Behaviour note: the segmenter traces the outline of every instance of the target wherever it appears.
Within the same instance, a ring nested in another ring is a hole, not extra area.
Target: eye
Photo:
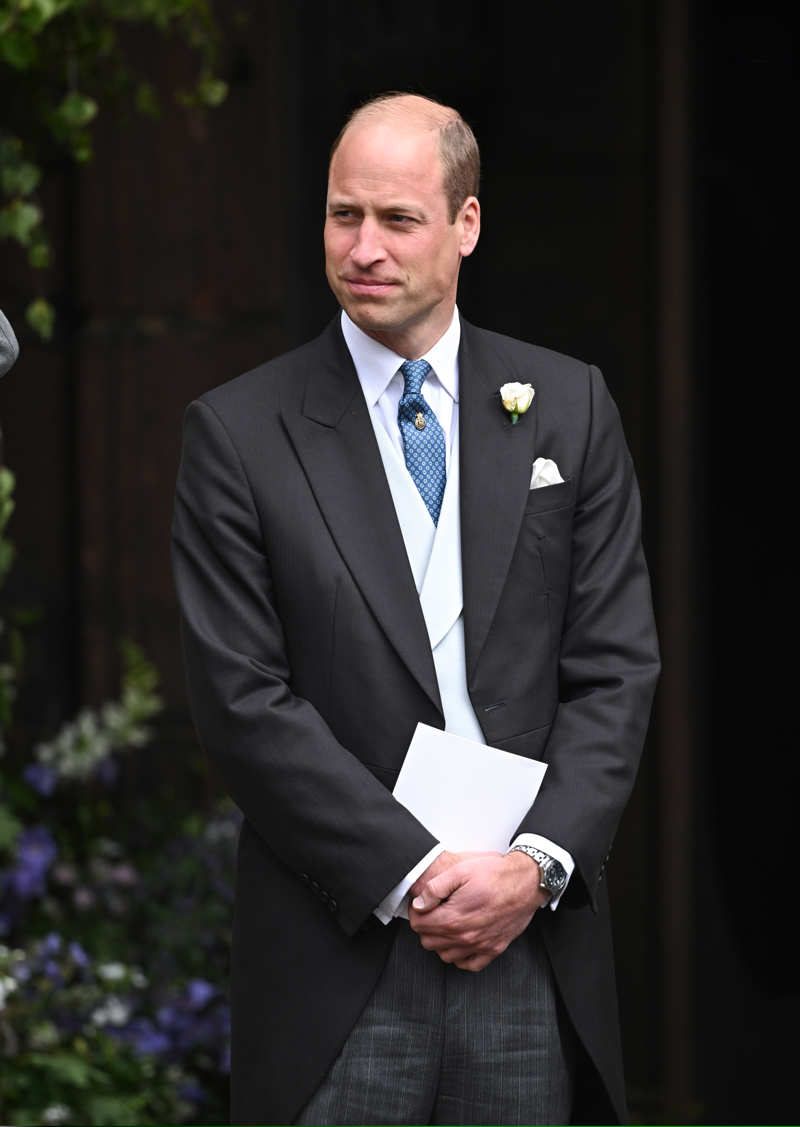
[[[397,213],[395,214],[391,214],[388,218],[392,224],[402,226],[411,226],[415,221],[411,216],[401,213]]]

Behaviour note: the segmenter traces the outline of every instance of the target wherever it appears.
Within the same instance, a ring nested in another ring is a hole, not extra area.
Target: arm
[[[246,818],[280,859],[299,876],[308,874],[336,905],[339,925],[351,935],[384,896],[432,847],[436,840],[335,737],[312,703],[292,693],[292,676],[257,510],[247,475],[231,438],[212,407],[198,402],[187,410],[181,464],[177,484],[173,530],[173,566],[180,607],[187,679],[194,721],[201,740]]]
[[[635,778],[659,667],[648,578],[641,547],[638,489],[616,409],[597,369],[589,370],[590,414],[572,524],[569,582],[562,602],[550,596],[554,619],[561,612],[559,663],[559,702],[546,750],[548,769],[538,797],[516,832],[548,838],[570,852],[575,861],[583,892],[593,902],[616,827]],[[468,859],[427,881],[425,874],[413,890],[418,898],[410,919],[426,945],[468,969],[476,969],[517,935],[538,907],[538,868],[532,860],[518,854],[500,859]],[[484,886],[482,869],[492,867],[494,879]],[[507,892],[513,906],[507,911],[502,904]],[[508,921],[498,934],[496,920]],[[520,880],[511,880],[511,864]],[[531,866],[526,880],[523,862]]]
[[[584,894],[593,903],[620,818],[633,785],[643,745],[660,665],[648,574],[642,550],[639,491],[617,411],[598,369],[590,368],[590,421],[573,520],[569,585],[563,611],[559,657],[559,703],[547,745],[548,770],[537,799],[517,830],[537,834],[559,843],[573,855]]]

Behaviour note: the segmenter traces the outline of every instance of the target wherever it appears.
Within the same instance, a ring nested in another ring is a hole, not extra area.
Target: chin
[[[352,321],[365,332],[391,332],[403,327],[398,322],[398,318],[389,316],[386,310],[359,305],[351,306],[343,305],[345,310]]]

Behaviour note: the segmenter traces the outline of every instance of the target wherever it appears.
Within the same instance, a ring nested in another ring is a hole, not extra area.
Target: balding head
[[[422,96],[397,92],[390,92],[378,96],[355,110],[333,143],[330,156],[331,162],[346,132],[363,124],[387,123],[402,131],[435,133],[443,176],[443,187],[447,200],[449,222],[453,223],[464,201],[470,196],[477,196],[480,176],[480,161],[477,143],[472,131],[456,110]]]

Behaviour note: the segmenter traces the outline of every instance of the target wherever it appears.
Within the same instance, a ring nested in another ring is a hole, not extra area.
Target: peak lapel
[[[350,572],[390,642],[433,703],[441,710],[441,702],[426,626],[370,417],[352,360],[344,342],[337,319],[320,340],[320,366],[309,373],[301,413],[283,411],[283,420],[327,525]]]
[[[499,388],[505,381],[536,382],[531,372],[515,370],[490,342],[491,336],[462,321],[462,334],[459,352],[462,571],[463,581],[465,637],[468,684],[473,684],[474,673],[497,607],[517,542],[528,493],[536,436],[536,401],[514,426],[500,401]]]

